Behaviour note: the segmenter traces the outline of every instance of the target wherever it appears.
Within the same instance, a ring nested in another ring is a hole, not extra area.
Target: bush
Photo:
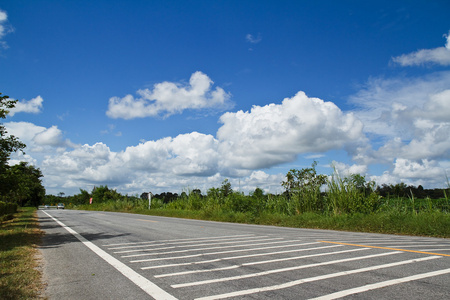
[[[10,203],[0,202],[0,217],[4,216],[11,215],[17,212],[18,206],[16,203]]]

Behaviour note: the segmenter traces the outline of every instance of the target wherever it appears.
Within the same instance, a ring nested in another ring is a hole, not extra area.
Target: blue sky
[[[234,188],[249,192],[259,187],[271,192],[280,192],[283,177],[289,169],[308,167],[316,159],[320,173],[331,174],[333,164],[342,174],[359,173],[380,184],[401,182],[428,187],[444,187],[450,170],[450,27],[449,1],[16,1],[0,1],[0,92],[21,101],[4,122],[8,130],[27,144],[26,155],[18,153],[12,156],[11,164],[26,160],[43,170],[46,192],[73,194],[96,185],[105,185],[127,194],[170,191],[175,192],[197,188],[205,192],[228,178]]]

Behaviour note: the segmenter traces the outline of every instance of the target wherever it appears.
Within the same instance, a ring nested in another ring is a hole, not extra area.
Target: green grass
[[[39,293],[42,288],[41,274],[37,269],[39,263],[36,258],[38,245],[42,236],[42,232],[39,228],[35,208],[22,208],[10,219],[0,223],[0,299],[32,299],[41,298]]]
[[[332,211],[326,212],[308,212],[296,214],[289,214],[260,211],[238,212],[218,207],[213,208],[207,207],[197,210],[178,208],[166,208],[162,206],[150,210],[138,204],[134,209],[130,203],[123,204],[108,202],[95,205],[88,205],[78,206],[77,209],[81,209],[124,212],[152,215],[171,217],[217,221],[278,226],[286,227],[324,229],[348,231],[423,236],[450,238],[450,214],[434,209],[427,208],[414,210],[405,204],[411,203],[408,199],[395,199],[375,212],[369,213],[345,213],[337,214]],[[416,205],[421,202],[416,200]],[[424,205],[427,200],[423,200]]]

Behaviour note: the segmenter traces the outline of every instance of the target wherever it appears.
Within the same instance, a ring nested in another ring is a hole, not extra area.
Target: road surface
[[[345,297],[353,299],[450,299],[450,240],[444,239],[287,228],[202,221],[120,213],[61,210],[39,210],[38,214],[42,229],[46,232],[41,250],[44,258],[44,275],[48,285],[45,293],[51,299],[335,299]]]

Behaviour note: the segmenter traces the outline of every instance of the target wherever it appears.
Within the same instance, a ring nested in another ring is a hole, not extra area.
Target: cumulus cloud
[[[212,89],[213,82],[208,76],[201,72],[197,71],[190,76],[189,85],[183,85],[178,83],[166,82],[155,84],[152,90],[146,89],[136,91],[139,96],[136,98],[131,95],[127,95],[123,98],[115,97],[110,98],[108,108],[107,115],[112,118],[117,118],[128,119],[160,116],[167,117],[174,114],[180,113],[187,109],[192,109],[196,110],[205,109],[224,109],[230,107],[230,94],[219,87]]]
[[[36,152],[40,152],[53,151],[52,147],[53,148],[60,148],[71,147],[72,143],[68,140],[64,140],[63,135],[60,129],[55,126],[48,128],[40,126],[27,122],[9,122],[4,124],[8,133],[17,137],[23,142],[27,145],[26,151]]]
[[[9,116],[13,116],[17,113],[21,112],[30,113],[36,113],[34,114],[40,113],[43,106],[43,99],[40,95],[28,101],[25,100],[19,101],[15,104],[15,107],[10,110]]]
[[[239,111],[235,113],[228,112],[221,116],[220,120],[223,124],[218,131],[217,136],[220,143],[220,153],[225,167],[241,169],[250,169],[267,168],[278,164],[293,161],[301,153],[316,153],[323,152],[333,149],[340,149],[348,143],[363,141],[364,137],[362,133],[363,124],[351,113],[345,114],[334,104],[317,98],[308,98],[304,92],[299,92],[294,97],[284,99],[281,104],[271,104],[264,106],[254,106],[250,112]]]
[[[431,63],[446,66],[450,65],[450,30],[449,33],[444,35],[446,42],[445,47],[440,47],[432,49],[422,49],[413,53],[405,54],[392,58],[393,62],[401,65],[402,66],[410,66],[421,65]]]

